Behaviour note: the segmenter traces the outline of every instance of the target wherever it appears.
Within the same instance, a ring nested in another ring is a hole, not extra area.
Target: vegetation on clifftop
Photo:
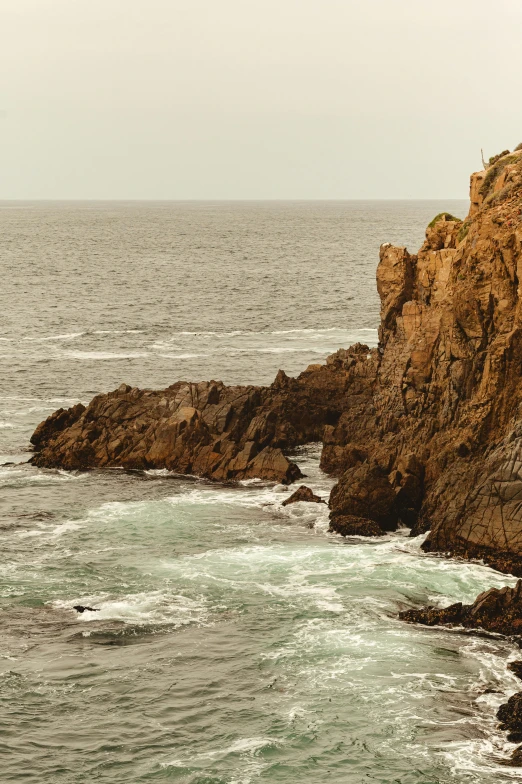
[[[433,218],[433,220],[428,224],[428,228],[433,228],[438,222],[442,220],[447,221],[460,221],[460,219],[454,216],[447,212],[441,212]]]

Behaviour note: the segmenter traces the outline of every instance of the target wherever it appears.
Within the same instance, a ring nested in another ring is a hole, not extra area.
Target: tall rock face
[[[331,497],[333,529],[336,516],[362,513],[361,497],[368,499],[365,517],[382,522],[388,497],[388,520],[397,517],[417,533],[431,529],[424,548],[485,557],[500,567],[521,569],[522,557],[522,151],[502,156],[492,167],[471,177],[471,208],[465,222],[446,214],[439,215],[427,229],[425,242],[417,255],[410,255],[406,249],[382,245],[376,281],[381,299],[378,367],[366,415],[357,419],[349,409],[326,434],[324,461],[329,468],[329,455],[339,455],[337,470],[343,472]]]

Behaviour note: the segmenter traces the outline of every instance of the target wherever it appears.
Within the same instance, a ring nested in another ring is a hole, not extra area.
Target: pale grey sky
[[[522,0],[170,0],[2,0],[0,10],[0,199],[243,199],[466,198],[470,171],[480,169],[480,147],[488,156],[522,142]]]

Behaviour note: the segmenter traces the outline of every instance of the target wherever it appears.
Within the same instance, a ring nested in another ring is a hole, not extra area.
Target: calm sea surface
[[[182,379],[269,384],[280,367],[293,374],[355,340],[375,344],[379,305],[374,282],[379,246],[384,240],[418,249],[428,220],[444,208],[464,218],[465,202],[209,203],[4,203],[0,203],[1,310],[0,323],[0,781],[45,784],[176,782],[183,784],[362,784],[421,784],[494,783],[518,780],[521,774],[498,763],[512,747],[496,729],[495,708],[519,687],[505,663],[517,653],[502,640],[403,625],[396,619],[397,610],[414,604],[468,601],[487,586],[513,584],[514,580],[477,564],[459,563],[421,554],[419,541],[402,532],[373,541],[327,534],[327,508],[304,504],[282,508],[287,489],[252,481],[233,488],[159,472],[94,471],[86,474],[36,469],[26,464],[30,432],[51,412],[125,383],[158,388]],[[327,498],[332,482],[318,470],[319,447],[311,445],[295,455],[315,491]],[[99,607],[101,612],[76,615],[74,603]]]

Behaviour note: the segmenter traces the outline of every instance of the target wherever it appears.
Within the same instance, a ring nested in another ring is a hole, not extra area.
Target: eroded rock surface
[[[283,501],[282,506],[286,506],[298,502],[308,502],[326,504],[326,501],[315,494],[313,492],[310,488],[302,484],[290,497]]]
[[[320,440],[325,426],[335,424],[348,404],[350,389],[358,384],[358,377],[368,364],[369,347],[357,345],[332,357],[326,365],[311,366],[296,379],[290,378],[281,370],[270,387],[226,386],[220,382],[176,383],[162,391],[144,390],[123,385],[113,392],[96,396],[87,407],[80,404],[68,410],[59,410],[38,426],[31,440],[37,451],[32,460],[37,466],[73,469],[119,466],[131,469],[164,468],[183,474],[194,474],[219,481],[259,478],[270,481],[290,483],[302,476],[298,467],[285,456],[284,451],[300,444]]]
[[[431,529],[424,548],[483,558],[500,569],[522,575],[522,170],[522,151],[500,156],[489,169],[471,176],[471,212],[463,222],[443,212],[428,227],[424,244],[417,255],[390,245],[382,245],[376,279],[381,300],[381,321],[374,382],[363,387],[334,427],[326,428],[322,464],[325,469],[339,474],[339,482],[330,495],[332,517],[350,515],[367,517],[390,531],[400,520],[412,528],[414,535]]]

